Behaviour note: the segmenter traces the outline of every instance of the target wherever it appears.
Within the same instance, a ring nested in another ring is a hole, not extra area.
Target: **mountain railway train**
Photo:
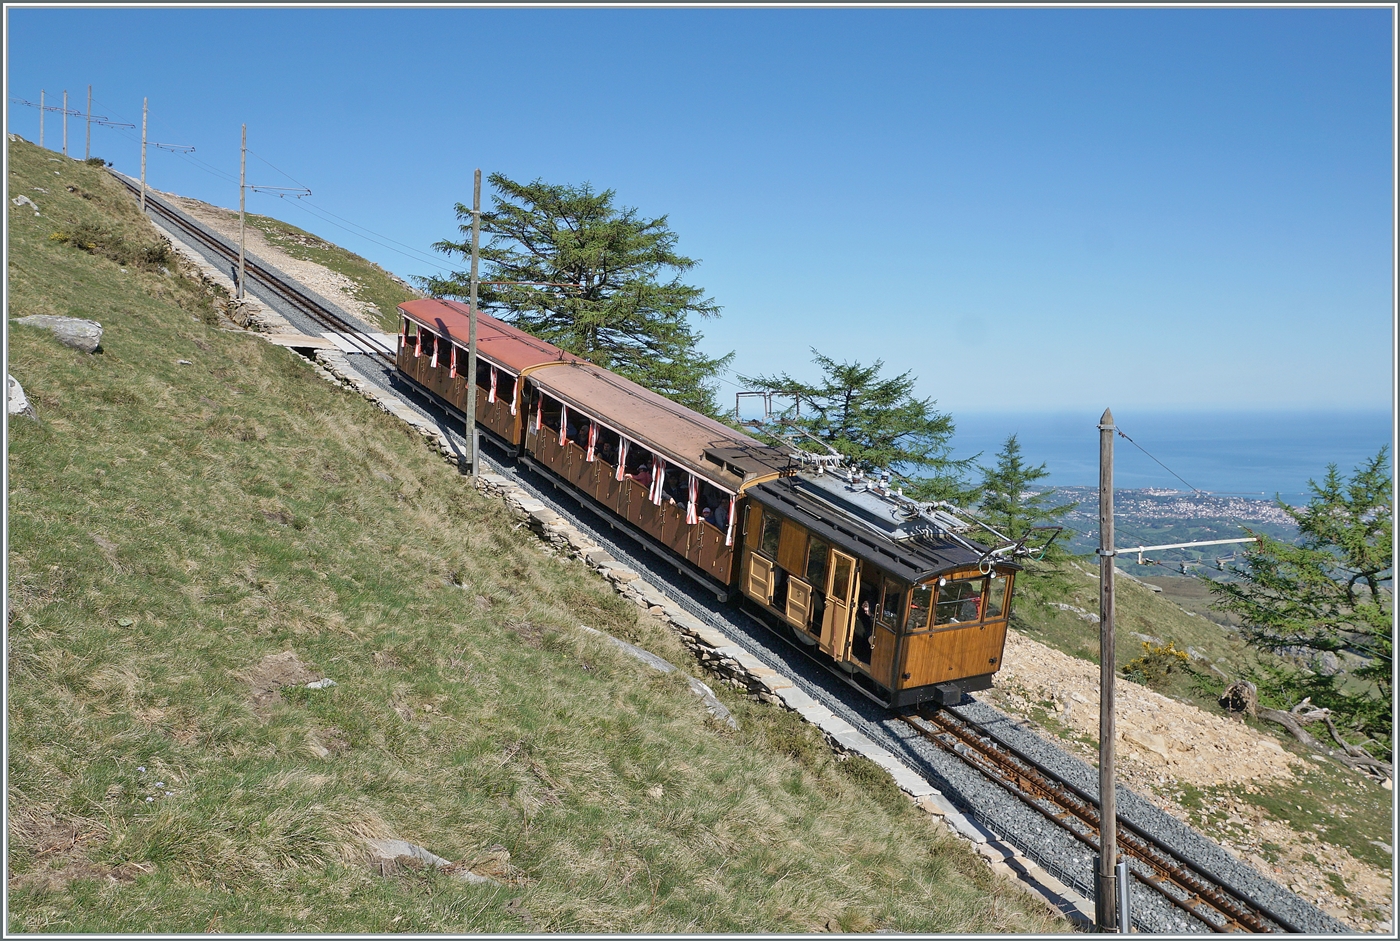
[[[1008,559],[1006,545],[995,551],[958,535],[966,522],[909,501],[882,481],[805,462],[803,453],[772,447],[485,314],[478,314],[476,422],[482,433],[715,593],[722,602],[733,598],[748,615],[810,647],[840,677],[888,707],[956,703],[967,692],[988,688],[1001,663],[1017,565]],[[396,361],[400,375],[465,422],[468,307],[429,297],[400,304],[401,328]]]

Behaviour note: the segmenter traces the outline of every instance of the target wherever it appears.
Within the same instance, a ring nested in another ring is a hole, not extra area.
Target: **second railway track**
[[[978,703],[935,714],[872,719],[870,704],[841,699],[852,691],[827,689],[822,677],[804,676],[799,668],[792,673],[794,681],[876,741],[909,758],[912,742],[895,728],[904,725],[917,740],[929,741],[1005,793],[1069,835],[1070,842],[1097,849],[1097,801],[1091,792],[1050,769],[1030,753],[1014,747],[968,719],[965,713],[988,708]],[[1120,810],[1120,843],[1135,879],[1198,926],[1194,930],[1315,933],[1347,931],[1345,926],[1267,880],[1253,875],[1265,892],[1252,893],[1210,874],[1210,864],[1195,860],[1124,819]],[[566,516],[615,556],[666,587],[683,607],[719,628],[775,668],[793,670],[799,664],[773,650],[772,638],[754,634],[752,627],[673,577],[671,568],[608,527],[587,522],[588,508],[560,496],[524,469],[502,464],[500,471]],[[366,328],[267,266],[244,256],[250,282],[273,294],[281,305],[319,327],[352,335]],[[460,438],[436,408],[393,380],[393,356],[366,343],[358,369],[367,380],[411,402],[417,411],[438,421],[445,433]],[[195,248],[226,263],[237,261],[237,249],[147,191],[147,208],[163,223],[189,236]],[[1041,836],[1006,832],[1006,839],[1045,864]],[[1135,928],[1158,932],[1180,931],[1181,925],[1150,918],[1146,912],[1135,910]],[[934,786],[946,787],[950,784],[927,760],[914,762]],[[1255,893],[1286,901],[1282,906],[1259,901]],[[1182,829],[1179,824],[1152,808],[1166,826]],[[133,181],[114,173],[131,191],[140,192]],[[1217,848],[1200,856],[1229,859]],[[1088,879],[1067,879],[1083,888]],[[983,818],[1005,824],[1003,816]]]

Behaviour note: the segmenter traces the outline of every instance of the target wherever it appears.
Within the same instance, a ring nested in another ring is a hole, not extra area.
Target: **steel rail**
[[[363,326],[340,316],[304,293],[288,281],[245,257],[245,270],[297,311],[320,325],[341,333],[351,334],[363,332]],[[237,252],[219,237],[192,223],[176,210],[166,205],[158,198],[151,196],[148,191],[147,206],[156,214],[228,261],[237,261]],[[395,358],[373,344],[346,337],[347,341],[363,347],[366,354],[374,356],[389,365],[395,365]],[[139,188],[122,175],[113,173],[114,177],[135,194]]]
[[[963,759],[1004,789],[1039,812],[1090,847],[1098,851],[1099,808],[1097,800],[1029,756],[991,737],[969,720],[940,709],[903,717],[920,734]],[[1139,867],[1133,874],[1143,883],[1217,932],[1243,932],[1266,933],[1303,930],[1283,916],[1225,886],[1200,867],[1121,818],[1118,823],[1120,849]]]

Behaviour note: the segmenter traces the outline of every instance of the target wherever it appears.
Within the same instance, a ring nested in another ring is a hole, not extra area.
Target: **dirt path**
[[[1117,751],[1119,780],[1179,819],[1197,826],[1201,809],[1194,814],[1178,800],[1184,783],[1197,791],[1229,784],[1252,790],[1274,783],[1297,781],[1295,773],[1308,763],[1285,750],[1276,740],[1226,716],[1211,714],[1119,677],[1117,681]],[[1354,858],[1346,850],[1324,843],[1315,832],[1296,830],[1249,802],[1206,796],[1210,809],[1225,814],[1225,823],[1208,834],[1236,855],[1359,931],[1388,932],[1391,922],[1392,873]],[[1067,655],[1012,631],[1008,633],[1006,650],[992,700],[998,707],[1044,726],[1070,751],[1097,765],[1099,665]],[[1341,895],[1332,884],[1339,877],[1354,898]],[[1387,921],[1366,916],[1363,909],[1385,911]],[[1264,857],[1266,849],[1279,857],[1275,864]]]
[[[245,250],[267,261],[294,279],[339,305],[369,325],[379,324],[380,318],[377,308],[355,298],[356,284],[351,279],[322,265],[295,258],[270,242],[257,227],[249,225],[245,230]],[[238,216],[236,212],[211,205],[194,199],[157,191],[160,196],[222,236],[236,243],[239,236]]]

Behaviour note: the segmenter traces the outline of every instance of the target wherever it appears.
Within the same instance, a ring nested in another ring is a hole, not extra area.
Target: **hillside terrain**
[[[495,502],[479,495],[394,419],[319,378],[307,361],[231,327],[218,291],[165,251],[127,193],[103,171],[11,138],[8,192],[36,206],[9,204],[9,372],[21,381],[37,414],[9,420],[8,932],[797,932],[843,930],[960,933],[1065,931],[1068,925],[914,807],[871,762],[838,758],[797,716],[717,688],[739,729],[717,723],[689,691],[684,673],[699,671],[678,641],[577,563],[550,556]],[[14,320],[34,313],[94,318],[104,326],[100,350],[85,354]],[[659,674],[577,628],[581,623],[645,647],[682,668]],[[374,863],[370,840],[409,841],[455,864],[439,871],[409,853]]]
[[[51,239],[62,226],[105,225],[124,244],[146,244],[154,235],[100,171],[15,143],[10,188],[40,202],[42,216],[11,210],[11,318],[37,312],[94,316],[108,327],[101,355],[85,359],[33,330],[11,327],[11,367],[38,406],[41,425],[11,419],[11,909],[15,930],[98,930],[112,902],[129,930],[175,930],[203,918],[220,930],[553,930],[712,931],[813,930],[1044,931],[1066,928],[933,829],[868,762],[838,759],[795,718],[719,690],[741,725],[738,734],[710,722],[677,678],[654,677],[573,629],[579,621],[642,645],[700,676],[675,639],[564,560],[549,558],[392,421],[318,381],[302,359],[222,328],[218,293],[179,272],[135,267]],[[1120,586],[1120,667],[1152,641],[1191,650],[1192,666],[1155,691],[1121,680],[1123,777],[1133,787],[1360,930],[1382,930],[1389,920],[1391,794],[1369,781],[1310,759],[1270,730],[1224,719],[1213,697],[1257,658],[1233,633],[1126,578]],[[1092,560],[1070,565],[1068,592],[1023,594],[993,701],[1092,760],[1096,725],[1097,577]],[[259,253],[377,319],[413,292],[373,265],[285,223],[258,216]],[[426,846],[506,885],[490,890],[413,870],[383,873],[363,864],[362,838],[394,835]],[[217,230],[230,225],[227,209],[179,201]],[[52,169],[81,183],[44,206]],[[324,677],[338,685],[316,691],[275,681]],[[243,879],[260,903],[243,904]]]

